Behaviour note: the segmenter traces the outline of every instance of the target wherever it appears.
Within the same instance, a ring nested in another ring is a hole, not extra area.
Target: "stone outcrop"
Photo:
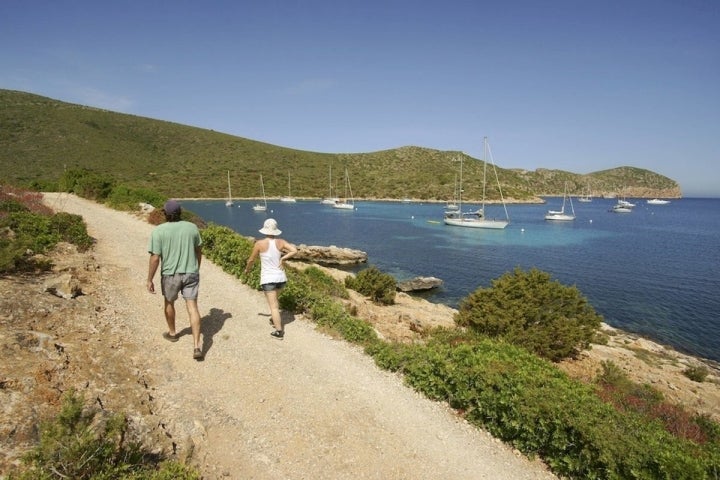
[[[325,265],[344,266],[358,265],[367,262],[367,253],[362,251],[348,248],[342,248],[335,246],[308,246],[303,244],[298,246],[298,251],[293,260],[309,262]]]
[[[66,272],[55,275],[46,280],[43,287],[43,290],[59,297],[67,299],[72,299],[82,294],[82,290],[80,282],[75,276]]]
[[[443,283],[441,279],[434,277],[416,277],[409,280],[398,282],[397,287],[398,290],[403,292],[422,291],[429,290],[440,287]]]

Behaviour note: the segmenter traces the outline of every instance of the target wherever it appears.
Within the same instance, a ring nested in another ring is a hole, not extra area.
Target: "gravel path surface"
[[[69,194],[46,194],[46,203],[57,210],[83,215],[91,235],[97,239],[96,254],[117,285],[116,311],[142,355],[140,359],[153,384],[155,399],[168,423],[165,427],[177,441],[178,454],[189,457],[202,469],[204,478],[261,479],[556,479],[542,463],[526,459],[496,439],[464,422],[443,404],[431,402],[405,386],[400,377],[381,370],[357,348],[317,332],[309,321],[285,314],[286,334],[284,341],[272,339],[268,308],[261,293],[250,289],[205,259],[202,264],[199,304],[201,313],[205,358],[201,363],[192,359],[192,343],[187,315],[179,299],[177,323],[181,341],[170,343],[160,336],[165,329],[161,296],[147,293],[145,286],[148,259],[147,244],[152,226],[128,213],[118,212]]]

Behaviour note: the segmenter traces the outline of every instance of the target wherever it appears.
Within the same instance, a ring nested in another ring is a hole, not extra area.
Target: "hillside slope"
[[[23,92],[0,90],[0,167],[6,179],[14,183],[28,184],[39,181],[56,181],[65,170],[84,168],[113,176],[118,182],[137,187],[147,187],[170,196],[223,198],[227,193],[227,173],[230,172],[233,194],[239,197],[257,197],[259,193],[259,175],[263,175],[267,196],[278,197],[287,193],[288,175],[292,177],[292,194],[297,197],[317,198],[329,195],[330,169],[335,173],[333,183],[342,183],[343,170],[347,167],[356,198],[411,198],[426,200],[447,201],[453,197],[461,152],[437,150],[413,146],[368,153],[324,153],[295,150],[209,130],[67,103]],[[583,175],[556,170],[538,169],[533,172],[502,168],[502,159],[495,159],[504,198],[519,201],[538,201],[538,195],[561,195],[567,181],[570,194],[581,194],[589,185],[594,195],[617,195],[675,198],[681,196],[679,185],[671,179],[644,169],[624,167]],[[465,156],[463,178],[463,199],[470,201],[481,198],[482,160]],[[488,183],[487,197],[492,200],[501,198],[496,185]]]

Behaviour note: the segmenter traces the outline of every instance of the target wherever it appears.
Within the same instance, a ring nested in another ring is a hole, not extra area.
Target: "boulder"
[[[336,265],[341,266],[362,264],[367,262],[367,253],[361,251],[348,248],[342,248],[334,246],[315,246],[299,245],[297,254],[293,256],[293,260],[310,262],[325,265]]]
[[[442,280],[435,277],[416,277],[409,280],[398,282],[397,289],[403,292],[421,291],[428,290],[441,286],[443,282]]]
[[[82,289],[79,281],[76,277],[69,273],[61,273],[61,274],[53,276],[47,279],[43,287],[44,291],[65,299],[72,299],[82,294]]]

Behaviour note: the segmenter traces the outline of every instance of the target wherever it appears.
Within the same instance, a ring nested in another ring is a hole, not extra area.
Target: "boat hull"
[[[475,219],[470,219],[466,218],[462,219],[452,218],[445,218],[443,222],[447,225],[462,227],[492,229],[504,229],[509,223],[509,221],[499,220]]]
[[[566,214],[548,214],[545,216],[545,220],[554,221],[571,221],[575,220],[575,216]]]
[[[333,208],[345,210],[354,210],[354,205],[345,203],[335,203],[333,206]]]

